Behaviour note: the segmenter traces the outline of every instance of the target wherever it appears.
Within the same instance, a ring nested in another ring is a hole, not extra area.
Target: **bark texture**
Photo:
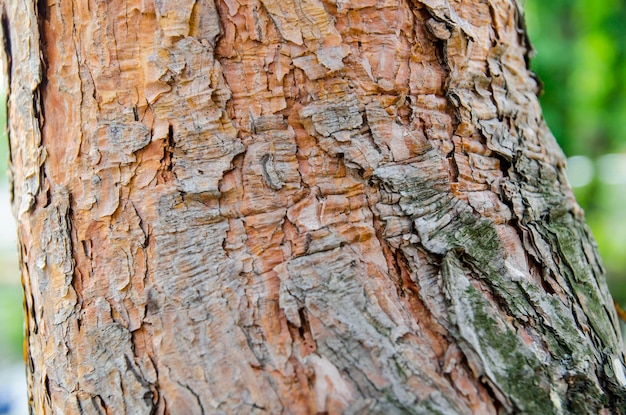
[[[241,414],[245,413],[296,414],[568,414],[625,413],[626,379],[617,321],[596,249],[564,177],[564,158],[544,123],[536,96],[538,85],[528,67],[529,46],[519,3],[513,0],[126,0],[5,1],[2,5],[2,33],[10,78],[8,106],[14,204],[19,226],[25,298],[30,404],[37,414]]]

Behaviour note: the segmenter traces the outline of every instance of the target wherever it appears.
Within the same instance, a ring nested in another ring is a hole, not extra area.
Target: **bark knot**
[[[273,155],[268,153],[261,157],[262,173],[265,181],[269,187],[275,190],[280,190],[285,184],[282,174],[276,168]]]

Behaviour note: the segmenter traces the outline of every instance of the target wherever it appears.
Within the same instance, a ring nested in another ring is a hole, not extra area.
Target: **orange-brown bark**
[[[41,1],[36,5],[3,4],[3,29],[10,76],[9,121],[16,214],[19,222],[26,299],[30,402],[35,413],[387,413],[618,413],[626,398],[622,346],[613,309],[594,247],[563,175],[564,159],[542,119],[536,96],[537,85],[527,66],[529,50],[517,2],[508,0],[336,1],[305,0],[89,1]]]

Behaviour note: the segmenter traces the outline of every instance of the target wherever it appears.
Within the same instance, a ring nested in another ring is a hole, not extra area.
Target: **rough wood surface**
[[[2,29],[10,90],[8,105],[14,209],[18,218],[25,297],[30,404],[36,414],[243,414],[370,414],[579,414],[624,413],[626,402],[624,356],[615,313],[594,243],[564,177],[564,158],[541,117],[520,6],[515,0],[195,0],[59,1],[2,2]]]

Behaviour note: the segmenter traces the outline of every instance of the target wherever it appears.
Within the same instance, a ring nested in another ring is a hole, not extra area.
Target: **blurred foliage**
[[[585,155],[597,162],[601,155],[609,153],[623,153],[626,149],[626,0],[605,0],[600,2],[591,0],[525,0],[525,13],[528,30],[536,52],[531,66],[545,84],[541,102],[546,120],[557,140],[568,156]],[[622,305],[626,302],[626,177],[622,178],[621,183],[609,184],[601,182],[596,174],[595,179],[585,186],[574,189],[577,199],[586,212],[586,219],[594,234],[607,270],[607,278],[614,296]]]
[[[15,361],[21,358],[23,337],[22,290],[19,284],[19,277],[17,269],[17,251],[13,249],[8,251],[0,243],[0,363],[6,359]],[[8,189],[7,177],[8,143],[5,129],[6,119],[6,108],[4,94],[0,92],[0,189]],[[0,217],[0,232],[5,232],[14,228],[1,225],[15,219],[11,217]],[[0,196],[9,197],[4,191]]]
[[[568,155],[585,154],[595,157],[606,153],[626,150],[626,27],[626,3],[621,0],[605,0],[601,2],[586,0],[527,0],[525,8],[528,30],[537,53],[531,64],[544,83],[544,93],[541,99],[545,117],[560,144]]]
[[[22,358],[23,326],[22,301],[23,297],[17,269],[17,251],[13,249],[8,251],[0,243],[0,362],[6,359],[17,360]],[[6,121],[5,93],[0,92],[0,189],[7,189],[8,143],[5,127]],[[11,217],[0,217],[0,232],[5,232],[14,228],[1,225],[15,219]],[[7,193],[1,193],[1,197],[8,197]]]
[[[0,282],[0,360],[5,359],[16,360],[22,356],[23,331],[22,292],[21,286],[12,282]],[[12,267],[13,263],[8,265]],[[0,265],[4,265],[0,261]]]

